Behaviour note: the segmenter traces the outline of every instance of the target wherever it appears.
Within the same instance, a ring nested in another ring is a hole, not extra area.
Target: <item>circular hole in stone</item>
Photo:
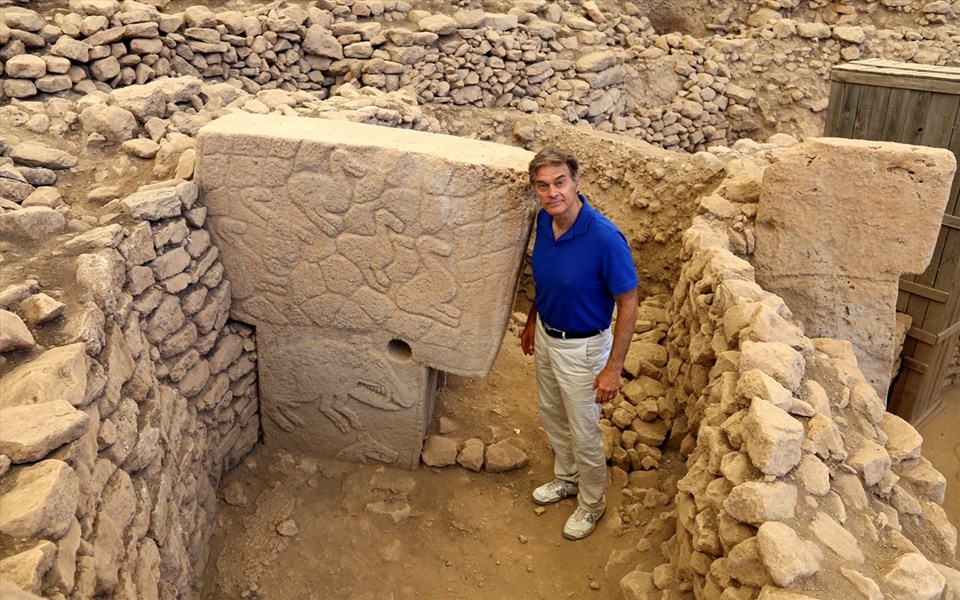
[[[387,349],[391,358],[398,360],[410,360],[412,357],[412,350],[408,343],[402,340],[396,339],[391,339],[388,344]]]

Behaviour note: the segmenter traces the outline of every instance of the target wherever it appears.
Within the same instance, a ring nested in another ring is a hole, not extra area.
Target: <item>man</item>
[[[533,501],[545,506],[577,493],[577,507],[562,529],[564,537],[575,540],[588,536],[604,513],[606,464],[599,419],[602,403],[613,400],[619,392],[621,371],[633,334],[637,313],[637,276],[627,241],[617,227],[588,204],[586,197],[579,193],[579,165],[573,154],[555,147],[541,150],[529,164],[530,181],[542,208],[537,215],[537,228],[532,259],[536,296],[520,338],[523,353],[530,356],[534,351],[541,420],[555,454],[554,480],[533,490]],[[618,313],[615,331],[609,330],[615,305]]]

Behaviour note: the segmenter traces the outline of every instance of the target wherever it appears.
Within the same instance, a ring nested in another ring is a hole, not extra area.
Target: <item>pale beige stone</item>
[[[14,470],[0,482],[0,533],[14,537],[59,539],[69,529],[77,505],[79,486],[77,475],[70,466],[60,460],[46,460],[34,465]]]
[[[734,487],[727,499],[723,503],[723,507],[731,516],[744,523],[759,525],[765,521],[790,519],[794,517],[798,494],[795,486],[781,482],[768,483],[758,482],[746,482]]]
[[[914,600],[935,600],[940,598],[946,583],[944,576],[920,553],[908,553],[897,558],[893,561],[879,579],[881,584],[881,589],[885,589],[891,598],[910,598]]]
[[[465,441],[457,457],[457,463],[465,468],[478,472],[483,468],[485,446],[482,440],[478,438],[470,438]]]
[[[265,442],[358,460],[371,459],[409,468],[419,463],[424,430],[433,403],[435,370],[473,376],[484,376],[491,368],[507,324],[534,208],[526,182],[526,166],[532,155],[524,150],[459,138],[326,120],[235,114],[217,120],[201,129],[197,144],[196,179],[209,212],[207,222],[232,289],[231,313],[257,326]]]
[[[845,561],[861,564],[865,561],[865,557],[859,546],[857,538],[838,523],[835,519],[823,512],[818,512],[809,526],[809,530],[822,545],[829,549]]]
[[[0,309],[0,353],[22,350],[29,350],[34,348],[36,343],[31,333],[21,318],[14,313]]]
[[[761,560],[776,584],[786,587],[799,580],[815,575],[820,569],[824,557],[819,547],[813,542],[802,540],[792,528],[782,523],[771,521],[761,524],[758,530],[757,537]]]
[[[932,255],[957,162],[949,150],[882,142],[829,138],[808,138],[804,143],[785,150],[780,160],[765,170],[757,216],[755,261],[757,281],[763,288],[780,294],[805,326],[806,335],[843,338],[852,341],[864,376],[881,396],[886,395],[893,358],[897,280],[902,273],[922,273]],[[862,204],[865,190],[870,190],[871,210],[851,211],[848,207]]]
[[[454,439],[441,436],[429,436],[425,439],[422,454],[422,460],[427,466],[436,467],[445,467],[456,463],[458,451],[458,442]]]
[[[85,432],[89,423],[89,417],[64,400],[28,405],[21,405],[8,408],[0,408],[0,453],[7,455],[14,463],[35,462],[62,445],[75,439]]]
[[[58,317],[62,314],[67,305],[62,302],[56,300],[45,294],[42,293],[31,296],[17,305],[17,309],[26,321],[32,325],[41,325]]]
[[[87,381],[87,362],[83,344],[77,343],[48,350],[35,359],[17,367],[0,379],[0,388],[4,389],[0,397],[0,407],[7,407],[64,400],[74,406],[79,406],[85,403],[85,392]]]
[[[485,458],[485,470],[488,472],[502,472],[521,468],[527,464],[529,459],[526,453],[522,450],[511,444],[507,441],[502,441],[490,445],[486,447]]]
[[[46,540],[42,540],[31,548],[0,560],[0,576],[11,581],[32,594],[40,594],[42,590],[43,578],[53,565],[56,555],[56,545]],[[7,594],[2,596],[7,600]],[[18,598],[14,594],[13,599]]]
[[[758,399],[752,402],[742,422],[744,443],[752,463],[766,475],[784,476],[800,462],[801,454],[801,444],[804,438],[804,428],[799,422],[784,411],[767,401]]]

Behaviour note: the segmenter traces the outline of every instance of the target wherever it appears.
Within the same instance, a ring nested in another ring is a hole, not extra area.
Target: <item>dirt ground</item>
[[[507,333],[492,374],[483,380],[451,377],[441,393],[431,430],[442,416],[456,427],[448,436],[460,438],[479,437],[487,443],[507,439],[528,452],[529,466],[509,473],[476,473],[460,467],[400,471],[377,465],[364,466],[272,452],[268,443],[259,447],[225,479],[220,494],[246,506],[234,506],[220,499],[203,598],[400,600],[423,598],[475,600],[570,598],[620,599],[619,579],[636,567],[649,572],[664,561],[659,546],[670,534],[672,520],[657,518],[671,507],[644,510],[639,525],[624,525],[617,510],[622,500],[618,485],[608,485],[608,510],[592,536],[574,543],[561,537],[563,523],[575,507],[573,498],[542,509],[530,500],[531,489],[552,478],[553,456],[540,425],[536,405],[533,359],[522,355],[515,333]],[[676,478],[683,461],[666,452],[660,470],[661,479]]]

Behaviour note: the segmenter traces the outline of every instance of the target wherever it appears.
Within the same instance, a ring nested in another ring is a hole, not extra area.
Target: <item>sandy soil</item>
[[[392,600],[423,598],[473,599],[620,598],[619,580],[635,567],[648,572],[663,561],[659,545],[672,533],[672,519],[657,519],[668,508],[644,509],[638,525],[624,525],[618,509],[623,499],[617,485],[608,486],[608,511],[591,537],[574,543],[561,537],[563,523],[576,506],[571,498],[544,509],[530,501],[531,489],[552,477],[552,454],[538,420],[532,358],[522,356],[516,335],[508,332],[491,376],[480,380],[452,377],[441,394],[435,416],[447,419],[457,428],[447,435],[463,439],[476,436],[488,442],[506,439],[527,451],[531,461],[525,469],[507,473],[476,473],[457,467],[401,471],[374,465],[363,466],[271,452],[269,443],[259,447],[225,479],[220,495],[247,501],[245,507],[220,502],[203,597],[212,599],[253,598]],[[667,453],[658,475],[668,487],[682,467],[681,459]]]

